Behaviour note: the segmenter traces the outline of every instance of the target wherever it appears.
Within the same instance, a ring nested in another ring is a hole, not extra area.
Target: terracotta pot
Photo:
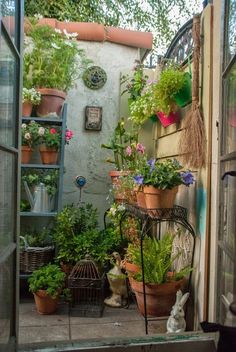
[[[32,156],[33,150],[33,149],[28,146],[21,146],[21,163],[24,164],[29,164]]]
[[[176,293],[179,289],[183,290],[185,283],[185,279],[177,281],[172,281],[161,284],[145,284],[146,303],[147,315],[148,316],[160,317],[169,315],[173,305],[174,305],[176,298]],[[141,314],[143,315],[145,314],[144,309],[143,283],[135,281],[132,277],[129,277],[129,281],[136,298],[138,307]]]
[[[42,145],[39,149],[41,158],[43,164],[57,164],[58,154],[59,154],[57,149],[53,148],[47,148],[47,147]]]
[[[145,195],[142,188],[136,187],[135,189],[137,201],[137,205],[142,208],[146,209],[146,206]]]
[[[172,124],[177,123],[180,121],[180,117],[178,112],[171,112],[168,116],[166,115],[162,112],[158,112],[157,115],[160,121],[163,126],[163,127],[167,127]]]
[[[60,116],[62,107],[64,103],[66,97],[66,93],[62,91],[55,89],[43,88],[37,89],[41,94],[41,102],[38,106],[36,110],[37,116],[42,117],[51,116],[56,117]]]
[[[30,117],[31,115],[33,106],[32,103],[28,102],[24,102],[22,105],[22,116],[25,117]]]
[[[45,290],[40,290],[35,293],[33,293],[35,301],[36,306],[38,313],[43,314],[50,314],[54,313],[57,309],[59,297],[55,298],[55,299],[48,295]]]
[[[114,190],[114,198],[116,202],[122,202],[126,201],[126,197],[125,192],[121,192],[119,188],[120,188],[121,183],[120,181],[120,177],[125,176],[126,176],[130,173],[127,171],[121,171],[113,170],[109,172],[109,177],[110,175],[112,183]]]
[[[134,274],[139,272],[140,270],[139,266],[133,263],[126,261],[125,259],[122,264],[122,265],[128,274],[129,275],[134,275]]]
[[[163,190],[156,188],[152,186],[144,186],[143,190],[145,195],[145,200],[147,209],[153,209],[160,208],[158,209],[167,208],[173,208],[177,192],[178,192],[178,186],[175,187],[171,189],[167,189]]]

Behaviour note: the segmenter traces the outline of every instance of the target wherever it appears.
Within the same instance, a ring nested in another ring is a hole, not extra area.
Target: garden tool
[[[33,193],[30,190],[26,181],[24,181],[24,185],[28,199],[30,203],[31,207],[31,212],[50,212],[52,209],[52,203],[53,199],[49,195],[47,191],[47,189],[44,183],[40,183],[36,186],[35,187]]]

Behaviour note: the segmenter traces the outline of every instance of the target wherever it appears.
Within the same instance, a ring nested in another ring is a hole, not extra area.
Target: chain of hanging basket
[[[193,53],[193,60],[192,83],[192,104],[191,108],[187,113],[183,121],[183,130],[181,134],[179,145],[179,153],[181,156],[182,163],[189,166],[189,167],[198,169],[205,166],[206,162],[206,135],[203,118],[200,108],[199,103],[199,72],[200,50],[200,15],[195,15],[193,19],[193,23],[192,34],[194,46]]]

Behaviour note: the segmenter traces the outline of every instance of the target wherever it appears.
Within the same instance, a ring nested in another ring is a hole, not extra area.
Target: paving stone
[[[49,328],[48,326],[40,326],[35,327],[31,326],[25,327],[20,327],[19,332],[19,343],[22,344],[38,342],[43,342],[62,341],[69,340],[69,325],[54,325]]]

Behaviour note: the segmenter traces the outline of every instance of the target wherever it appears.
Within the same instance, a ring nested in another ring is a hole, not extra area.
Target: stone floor
[[[105,307],[102,318],[70,317],[68,306],[64,304],[59,305],[58,313],[51,315],[41,315],[37,313],[35,305],[31,299],[20,303],[20,312],[19,325],[20,323],[19,340],[20,344],[40,342],[61,341],[68,341],[84,339],[98,338],[128,337],[145,336],[145,326],[144,319],[137,310],[136,305],[131,304],[129,308],[115,308]],[[166,333],[166,320],[161,320],[149,322],[149,334]]]

